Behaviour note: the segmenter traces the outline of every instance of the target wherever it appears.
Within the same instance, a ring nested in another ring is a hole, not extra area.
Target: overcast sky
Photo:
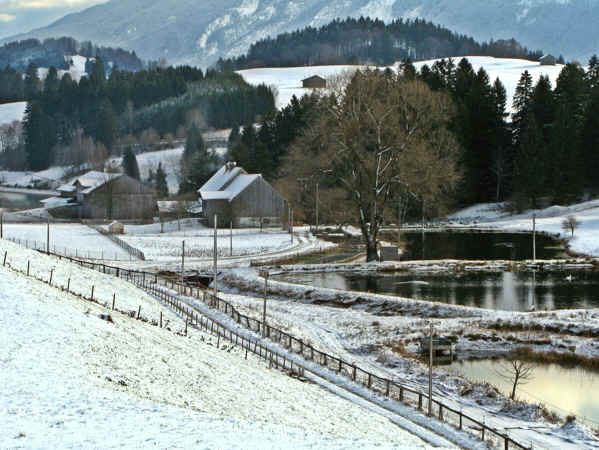
[[[47,25],[69,13],[76,12],[95,4],[106,2],[108,0],[0,0],[0,38],[26,32]]]

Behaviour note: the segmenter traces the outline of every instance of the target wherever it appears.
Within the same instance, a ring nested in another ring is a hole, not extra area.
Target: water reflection
[[[321,287],[396,295],[404,297],[498,310],[525,311],[536,309],[548,309],[595,308],[599,307],[599,273],[579,271],[573,274],[557,272],[511,272],[448,274],[412,274],[380,275],[363,273],[291,273],[278,275],[273,278],[284,281]]]
[[[402,259],[409,260],[461,259],[466,260],[496,260],[500,259],[515,260],[532,259],[532,235],[525,233],[495,233],[451,232],[409,232],[403,234],[401,239],[404,252]],[[537,235],[536,242],[537,248],[536,257],[540,259],[551,259],[563,256],[563,250],[559,248],[559,243],[555,240],[543,235]]]
[[[575,414],[579,420],[583,417],[588,418],[587,423],[594,427],[599,426],[599,374],[578,368],[565,368],[553,365],[535,365],[532,379],[526,384],[517,388],[516,394],[517,398],[536,403],[542,403],[549,409],[563,416],[570,414]],[[513,385],[499,374],[506,373],[506,362],[501,360],[480,360],[478,361],[456,361],[447,369],[474,381],[488,382],[508,396]]]

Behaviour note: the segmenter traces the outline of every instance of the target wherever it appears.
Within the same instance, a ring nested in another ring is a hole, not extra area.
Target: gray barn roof
[[[251,183],[262,175],[258,174],[247,174],[242,168],[226,164],[220,169],[198,190],[200,197],[204,200],[226,200],[230,202],[233,200],[251,184]]]

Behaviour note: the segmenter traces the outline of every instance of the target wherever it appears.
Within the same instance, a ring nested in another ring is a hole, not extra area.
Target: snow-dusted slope
[[[489,2],[464,0],[349,0],[333,2],[322,0],[223,0],[216,2],[198,2],[191,0],[111,0],[78,13],[68,15],[49,26],[0,41],[5,42],[31,37],[44,38],[48,37],[71,36],[79,40],[91,40],[98,44],[117,46],[133,49],[143,58],[150,59],[165,57],[172,63],[187,63],[207,66],[222,57],[234,56],[245,52],[251,43],[262,38],[308,26],[321,26],[336,18],[368,16],[390,21],[395,18],[424,18],[480,40],[515,38],[528,47],[585,60],[599,48],[599,29],[595,26],[599,15],[599,0],[510,0]]]
[[[0,104],[0,125],[12,123],[14,121],[22,121],[26,107],[26,102],[15,102],[17,103]]]
[[[328,77],[357,69],[365,66],[340,66],[324,66],[281,68],[261,68],[238,71],[248,83],[256,85],[263,83],[275,86],[278,92],[277,107],[282,107],[288,104],[293,94],[300,97],[312,90],[302,88],[301,80],[313,75]],[[508,109],[511,109],[511,101],[515,92],[516,86],[522,74],[527,69],[530,73],[535,83],[541,75],[548,75],[554,87],[555,82],[563,66],[559,65],[551,66],[541,66],[538,62],[519,59],[514,59],[473,56],[467,57],[476,72],[482,66],[487,72],[492,83],[498,77],[505,86],[508,99]],[[437,60],[428,60],[414,64],[419,69],[425,64],[431,65]],[[454,62],[457,64],[461,58],[454,58]],[[397,69],[397,65],[393,68]]]
[[[327,392],[313,384],[300,382],[250,356],[245,360],[242,352],[221,340],[219,349],[213,337],[192,329],[187,337],[174,333],[182,331],[184,324],[167,310],[163,310],[172,332],[84,301],[0,266],[0,359],[2,363],[0,390],[0,448],[217,448],[240,449],[284,448],[422,448],[423,442],[393,425],[386,419]],[[107,282],[110,277],[22,249],[0,239],[0,249],[9,251],[9,263],[19,267],[29,258],[36,267],[45,264],[90,284]],[[156,319],[160,309],[155,301],[120,280],[112,279],[111,283],[127,292],[118,300],[133,308],[140,303],[146,318]],[[99,315],[111,313],[113,323],[103,320]]]

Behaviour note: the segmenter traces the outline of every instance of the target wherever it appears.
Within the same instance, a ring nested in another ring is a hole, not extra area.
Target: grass
[[[580,367],[599,372],[599,358],[588,357],[584,355],[580,355],[573,353],[563,353],[555,351],[536,351],[529,347],[518,347],[513,351],[512,355],[516,358],[527,361],[548,364],[554,364],[569,368],[574,367]]]

